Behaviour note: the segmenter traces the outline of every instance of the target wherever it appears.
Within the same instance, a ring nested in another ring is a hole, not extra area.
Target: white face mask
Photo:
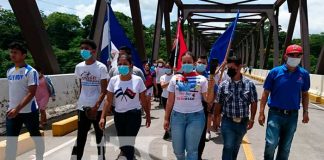
[[[287,65],[289,65],[291,67],[295,67],[299,65],[301,60],[301,58],[296,58],[288,57],[287,61]]]

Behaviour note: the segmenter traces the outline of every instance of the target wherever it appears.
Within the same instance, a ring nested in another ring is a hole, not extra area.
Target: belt
[[[229,120],[235,123],[241,123],[249,120],[249,117],[240,118],[228,117],[223,115],[223,118],[227,120]]]
[[[289,110],[281,109],[277,107],[270,107],[270,111],[272,111],[280,113],[286,115],[292,115],[290,114],[295,113],[299,111],[297,110]]]

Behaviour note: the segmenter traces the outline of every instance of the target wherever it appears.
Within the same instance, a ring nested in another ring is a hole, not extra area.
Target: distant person
[[[157,93],[158,95],[157,96],[159,103],[160,106],[161,104],[161,95],[163,90],[162,89],[160,81],[160,77],[165,74],[164,67],[165,63],[163,59],[158,59],[160,60],[157,60],[156,77],[156,83],[158,88]]]
[[[207,89],[210,84],[213,88],[213,83],[208,84],[207,79],[193,70],[194,66],[195,60],[192,53],[188,52],[181,57],[182,61],[182,74],[177,74],[173,76],[169,83],[168,90],[168,97],[164,122],[164,128],[167,132],[171,127],[172,144],[175,155],[178,160],[182,160],[186,159],[191,160],[198,160],[198,148],[199,144],[205,125],[205,115],[203,109],[202,101],[203,99],[207,100],[207,96],[213,96],[211,95],[207,95]]]
[[[156,76],[155,78],[155,73],[154,73],[150,71],[150,67],[149,63],[145,63],[144,66],[145,83],[146,89],[146,93],[147,99],[146,101],[148,108],[151,108],[151,99],[153,95],[154,97],[153,92],[154,88],[157,88],[156,81],[155,82]]]
[[[249,70],[249,74],[251,75],[253,68],[253,66],[251,66],[247,69]]]
[[[222,111],[221,128],[221,132],[224,142],[222,154],[222,160],[236,160],[242,141],[243,137],[249,129],[253,128],[254,120],[257,108],[257,93],[256,88],[253,82],[243,76],[240,72],[242,68],[241,59],[234,56],[227,59],[227,74],[231,79],[226,80],[222,82],[219,86],[218,92],[216,98],[216,112],[217,116],[220,116]],[[216,126],[220,126],[219,124]]]
[[[266,102],[269,107],[266,132],[266,141],[264,153],[264,160],[273,160],[276,148],[278,148],[277,151],[276,159],[281,160],[288,160],[291,146],[297,126],[298,116],[298,112],[300,108],[300,101],[303,107],[302,120],[303,123],[309,123],[309,118],[308,114],[309,96],[308,91],[310,87],[310,75],[305,69],[299,66],[303,53],[302,47],[298,45],[291,45],[287,47],[284,57],[286,63],[271,70],[266,78],[264,85],[264,91],[263,91],[260,105],[259,124],[263,126],[265,122],[265,117],[264,113]]]
[[[37,104],[38,104],[41,115],[40,124],[40,128],[43,129],[47,124],[46,111],[46,107],[49,101],[50,96],[52,99],[52,101],[55,101],[55,91],[54,86],[49,76],[45,76],[43,73],[43,69],[39,67],[36,66],[35,68],[38,72],[39,76],[39,85],[37,88],[36,94],[35,95]]]
[[[162,105],[165,111],[168,97],[168,93],[167,89],[169,85],[169,83],[172,77],[172,68],[169,63],[166,63],[165,66],[165,73],[164,75],[160,77],[160,81],[162,89],[163,90],[161,95],[161,99]],[[169,139],[170,137],[170,131],[168,130],[166,130],[164,135],[163,138],[165,140]]]
[[[7,75],[9,87],[9,107],[6,114],[6,134],[7,136],[5,160],[12,160],[16,159],[17,146],[18,142],[18,137],[20,133],[23,123],[28,131],[30,135],[33,139],[36,146],[36,160],[43,160],[44,148],[44,141],[39,130],[39,113],[38,106],[36,102],[35,95],[37,88],[39,84],[38,75],[37,71],[29,65],[25,63],[25,61],[27,54],[27,49],[20,43],[14,42],[9,45],[9,53],[11,61],[16,65],[7,71]]]
[[[89,129],[90,131],[91,124],[93,125],[95,132],[97,146],[98,152],[98,156],[100,160],[105,160],[105,146],[101,142],[103,135],[103,133],[99,126],[100,117],[102,113],[102,109],[104,104],[103,100],[104,100],[106,94],[107,82],[108,74],[106,65],[96,60],[96,51],[97,47],[96,43],[92,40],[85,39],[81,41],[80,46],[80,52],[81,56],[84,61],[76,65],[75,70],[75,76],[79,79],[80,83],[80,93],[79,98],[77,103],[78,117],[78,127],[76,145],[73,147],[71,159],[81,160],[83,155],[84,149],[86,142]]]
[[[100,126],[101,130],[105,128],[105,121],[107,112],[111,112],[112,108],[112,102],[116,103],[115,104],[114,120],[118,138],[119,140],[121,153],[119,155],[117,159],[121,159],[134,160],[134,155],[135,151],[134,147],[135,143],[135,140],[141,126],[142,117],[141,116],[141,108],[143,108],[145,112],[146,124],[145,122],[146,127],[149,127],[151,123],[150,110],[146,104],[146,95],[145,91],[146,89],[145,85],[143,81],[140,77],[135,75],[130,72],[132,70],[133,64],[130,56],[126,54],[118,56],[118,70],[120,74],[111,78],[107,89],[108,91],[105,105],[103,111],[101,115]]]

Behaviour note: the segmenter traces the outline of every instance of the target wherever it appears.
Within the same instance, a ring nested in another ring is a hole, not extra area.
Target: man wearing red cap
[[[284,57],[286,62],[284,65],[273,68],[269,73],[264,84],[264,90],[262,96],[260,105],[259,124],[263,126],[265,122],[265,117],[264,112],[266,103],[268,104],[269,108],[266,133],[266,141],[264,155],[264,160],[273,160],[274,158],[275,149],[278,147],[276,158],[278,160],[288,160],[291,144],[297,127],[298,115],[298,111],[300,108],[300,99],[302,99],[303,115],[302,123],[308,123],[309,119],[308,112],[308,108],[309,98],[308,91],[310,87],[310,77],[308,72],[303,68],[299,66],[303,52],[302,47],[298,45],[291,45],[287,47]]]

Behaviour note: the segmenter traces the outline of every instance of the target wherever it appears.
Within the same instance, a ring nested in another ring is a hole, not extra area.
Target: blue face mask
[[[129,66],[125,65],[119,65],[118,68],[118,72],[122,75],[127,75],[129,72]]]
[[[193,68],[193,64],[182,64],[182,68],[181,68],[184,73],[188,73],[192,72],[194,67]]]
[[[166,74],[171,74],[171,69],[166,68],[165,71]]]
[[[87,60],[92,57],[91,52],[88,50],[82,50],[81,49],[80,54],[84,60]]]
[[[206,69],[206,65],[204,64],[198,64],[196,67],[196,71],[199,72],[204,72]]]

